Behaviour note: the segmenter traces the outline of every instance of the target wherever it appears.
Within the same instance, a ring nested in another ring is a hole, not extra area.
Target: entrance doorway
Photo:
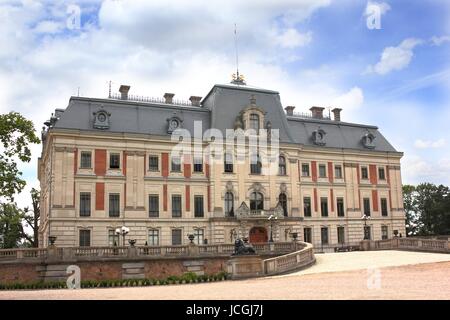
[[[266,228],[262,227],[254,227],[250,230],[249,235],[249,242],[253,244],[256,243],[267,243],[268,241],[268,237]]]

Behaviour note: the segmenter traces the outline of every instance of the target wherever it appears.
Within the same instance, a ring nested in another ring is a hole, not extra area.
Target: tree
[[[23,240],[23,227],[22,222],[24,215],[23,211],[19,209],[15,203],[0,204],[0,226],[1,244],[0,242],[2,248],[11,248],[18,247],[21,243],[22,238]]]
[[[423,226],[420,219],[420,213],[418,212],[417,203],[415,196],[415,186],[411,185],[403,185],[403,199],[406,218],[405,224],[406,226],[406,234],[410,236],[418,234]]]
[[[4,198],[13,201],[15,193],[20,193],[27,183],[21,177],[22,173],[18,170],[17,163],[17,159],[23,162],[29,162],[31,159],[31,153],[29,145],[33,143],[40,143],[40,139],[36,136],[34,127],[32,121],[28,120],[19,113],[15,112],[0,115],[0,141],[3,147],[3,151],[0,155],[0,198]]]
[[[24,208],[24,220],[27,225],[33,230],[32,236],[28,236],[24,231],[24,236],[30,243],[32,247],[38,247],[39,244],[38,233],[40,218],[40,191],[32,187],[31,195],[33,210],[29,210],[29,207]]]

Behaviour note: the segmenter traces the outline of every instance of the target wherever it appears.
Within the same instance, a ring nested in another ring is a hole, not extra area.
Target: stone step
[[[45,273],[45,277],[67,277],[70,275],[66,274],[65,270],[63,271],[46,271]]]
[[[142,268],[128,268],[123,270],[126,272],[124,273],[129,274],[137,274],[144,273],[144,269]]]
[[[47,271],[62,271],[66,272],[66,270],[68,266],[69,265],[47,265],[46,270]]]
[[[123,269],[134,268],[143,268],[145,267],[145,263],[123,263],[122,266]]]
[[[183,266],[187,266],[185,267],[192,266],[202,266],[204,265],[204,261],[192,260],[194,261],[185,261],[183,262]]]
[[[142,273],[140,274],[122,274],[122,279],[145,279],[145,275]]]

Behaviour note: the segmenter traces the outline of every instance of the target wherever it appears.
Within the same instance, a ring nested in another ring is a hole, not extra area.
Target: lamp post
[[[270,238],[269,242],[273,243],[274,242],[273,239],[273,224],[276,220],[277,222],[277,217],[272,214],[268,217],[268,221],[270,222]]]
[[[123,239],[123,246],[125,246],[125,237],[129,232],[129,228],[125,226],[120,227],[122,228],[117,228],[115,231],[115,232],[118,236],[122,235]]]
[[[364,240],[369,240],[368,237],[368,235],[366,231],[367,224],[367,220],[369,220],[372,218],[368,215],[364,214],[361,218],[363,221],[364,219]]]

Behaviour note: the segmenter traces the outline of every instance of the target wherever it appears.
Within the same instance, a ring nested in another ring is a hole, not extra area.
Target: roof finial
[[[237,27],[235,22],[234,27],[235,25],[234,34],[235,46],[236,66],[236,73],[232,75],[232,79],[231,83],[241,85],[245,85],[244,76],[239,74],[239,67],[238,62],[239,62],[238,58],[238,54],[237,35]]]

